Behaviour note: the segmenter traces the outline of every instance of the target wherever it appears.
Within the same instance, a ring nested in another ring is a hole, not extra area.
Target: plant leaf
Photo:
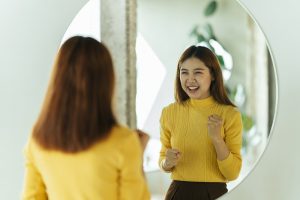
[[[217,7],[217,2],[214,0],[210,2],[207,6],[204,11],[204,15],[206,16],[210,16],[216,11]]]

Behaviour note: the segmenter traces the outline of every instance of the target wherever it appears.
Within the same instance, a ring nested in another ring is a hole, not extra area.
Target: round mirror
[[[243,131],[243,140],[241,152],[242,156],[242,168],[239,176],[236,180],[228,182],[227,187],[229,191],[239,184],[251,171],[261,156],[268,142],[276,111],[277,95],[277,82],[276,72],[270,51],[266,40],[260,28],[239,2],[232,0],[217,1],[211,0],[193,0],[181,1],[151,0],[137,0],[137,35],[136,44],[137,66],[137,94],[136,101],[137,123],[138,128],[142,129],[151,134],[151,138],[144,155],[144,167],[153,199],[163,199],[171,182],[170,174],[162,172],[158,165],[159,152],[161,147],[159,119],[163,108],[174,101],[174,84],[177,62],[182,52],[190,45],[199,45],[208,47],[215,53],[221,66],[224,82],[230,99],[239,109],[242,115]],[[90,0],[74,19],[64,36],[62,42],[73,35],[88,35],[100,40],[100,9],[101,5],[99,0]]]
[[[222,1],[206,0],[202,1],[196,0],[181,1],[151,0],[138,0],[137,36],[137,118],[139,128],[143,129],[152,134],[152,138],[147,149],[145,157],[145,167],[148,171],[147,175],[153,195],[160,199],[164,196],[171,182],[170,175],[161,171],[157,163],[160,147],[159,119],[163,108],[174,101],[174,84],[178,59],[183,51],[190,45],[200,45],[208,47],[214,51],[220,63],[226,88],[230,98],[239,109],[242,115],[243,128],[242,159],[242,167],[239,177],[234,181],[229,182],[227,186],[230,191],[244,179],[259,160],[267,144],[273,124],[276,109],[277,95],[276,70],[264,35],[257,24],[240,3],[234,0],[226,0]]]

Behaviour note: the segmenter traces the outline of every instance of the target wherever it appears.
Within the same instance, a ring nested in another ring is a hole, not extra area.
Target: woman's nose
[[[188,76],[188,81],[191,82],[195,82],[195,76],[192,74]]]

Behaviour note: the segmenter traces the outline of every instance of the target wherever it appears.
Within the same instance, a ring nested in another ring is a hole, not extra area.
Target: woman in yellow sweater
[[[96,40],[88,37],[75,36],[67,40],[60,49],[57,55],[52,77],[42,109],[25,150],[26,162],[26,168],[24,189],[22,199],[27,200],[131,200],[145,200],[150,199],[149,193],[142,170],[142,156],[148,137],[142,132],[137,133],[118,124],[112,109],[112,101],[114,90],[115,78],[111,56],[107,48]]]
[[[161,125],[161,139],[162,147],[160,153],[159,165],[164,171],[172,173],[171,178],[173,179],[166,196],[166,200],[205,200],[216,199],[227,192],[226,182],[236,179],[240,172],[242,160],[240,152],[242,141],[242,127],[241,114],[229,99],[224,88],[222,74],[218,60],[212,51],[205,47],[197,46],[192,46],[184,51],[178,62],[175,86],[175,96],[176,102],[171,104],[163,109],[160,121]]]

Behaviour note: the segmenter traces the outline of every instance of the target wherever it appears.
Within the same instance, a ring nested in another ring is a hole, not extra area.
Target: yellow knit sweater
[[[115,127],[107,139],[101,141],[84,151],[74,154],[70,154],[57,151],[43,150],[31,137],[25,150],[26,160],[26,169],[24,189],[22,199],[25,200],[121,200],[146,200],[151,198],[142,171],[142,150],[136,133],[124,127]]]
[[[218,103],[211,96],[201,100],[191,99],[187,100],[185,105],[177,103],[171,104],[163,109],[160,121],[161,127],[161,138],[162,147],[160,153],[159,165],[162,169],[162,163],[165,158],[165,153],[168,148],[173,148],[178,149],[181,153],[181,157],[176,167],[173,168],[171,176],[173,180],[189,181],[196,182],[225,182],[236,179],[238,177],[241,167],[242,160],[240,152],[242,141],[242,122],[240,112],[234,107],[227,105],[222,105]],[[221,134],[230,152],[229,156],[225,159],[221,161],[217,159],[216,151],[209,137],[207,126],[208,116],[212,114],[217,114],[223,118],[223,124]]]

